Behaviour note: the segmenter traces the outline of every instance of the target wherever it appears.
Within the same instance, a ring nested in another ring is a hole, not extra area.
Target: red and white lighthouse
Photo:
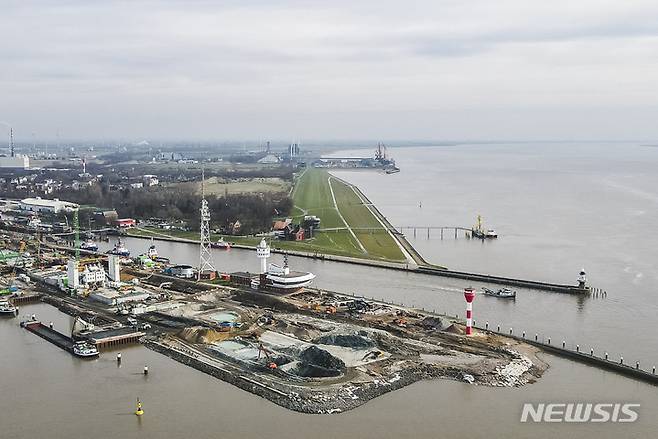
[[[468,287],[470,288],[465,288],[464,292],[464,296],[466,301],[466,335],[472,335],[472,304],[475,297],[475,289]]]

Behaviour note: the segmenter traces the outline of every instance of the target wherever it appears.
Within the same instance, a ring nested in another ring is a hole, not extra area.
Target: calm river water
[[[454,268],[573,283],[579,269],[584,265],[594,285],[608,290],[607,298],[579,298],[560,294],[520,290],[515,303],[479,296],[475,303],[475,320],[558,340],[615,356],[623,355],[627,362],[641,361],[644,368],[658,361],[656,325],[658,280],[655,235],[651,233],[658,214],[658,179],[652,170],[658,167],[658,149],[633,145],[521,145],[517,144],[391,149],[402,171],[392,176],[369,172],[339,172],[340,176],[358,185],[395,225],[470,226],[479,212],[501,234],[499,240],[483,243],[444,236],[444,240],[419,232],[412,242],[430,260]],[[118,368],[112,352],[91,361],[79,360],[18,327],[17,318],[0,320],[0,388],[1,438],[98,436],[127,438],[244,437],[340,438],[461,437],[477,438],[520,437],[646,438],[656,436],[658,397],[655,387],[597,369],[548,356],[551,368],[539,382],[517,389],[491,389],[447,381],[423,382],[384,396],[350,412],[331,416],[303,415],[291,412],[141,347],[122,349],[123,363]],[[317,273],[317,287],[351,292],[456,314],[463,314],[462,281],[291,257],[293,267]],[[640,421],[634,424],[569,425],[521,424],[519,418],[523,402],[571,402],[641,402]],[[258,270],[258,261],[252,252],[235,250],[213,253],[219,270]],[[196,263],[199,249],[192,245],[157,242],[159,253],[179,263]],[[64,332],[70,327],[71,319],[48,305],[23,306],[22,313],[35,313]],[[149,241],[129,238],[126,243],[134,254],[146,251]],[[145,403],[146,416],[138,420],[132,413],[137,396]],[[145,378],[140,371],[147,364],[151,373]]]

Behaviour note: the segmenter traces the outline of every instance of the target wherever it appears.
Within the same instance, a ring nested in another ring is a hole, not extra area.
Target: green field
[[[313,237],[304,241],[273,241],[272,246],[280,249],[346,256],[369,259],[402,262],[406,259],[396,242],[350,186],[331,176],[323,169],[308,169],[296,180],[292,195],[294,206],[292,214],[295,222],[299,222],[305,215],[315,215],[321,218],[321,229],[339,229],[316,232]],[[165,235],[198,240],[198,234],[194,232],[176,232],[156,230],[143,230],[131,229],[129,233],[135,236],[150,236]],[[246,245],[256,245],[261,239],[256,237],[231,237],[224,237],[228,241]],[[335,205],[331,194],[332,188],[336,201]],[[220,236],[213,236],[211,240],[215,241]],[[352,233],[347,229],[352,227]]]
[[[321,218],[321,229],[342,228],[342,230],[317,232],[314,238],[303,243],[294,243],[300,246],[312,245],[322,252],[332,254],[339,254],[362,258],[398,261],[404,261],[404,256],[395,241],[350,186],[337,179],[330,176],[325,170],[317,169],[309,169],[297,180],[293,194],[293,200],[300,217],[304,215],[316,215]],[[346,226],[352,227],[354,235],[347,230]],[[335,205],[331,194],[332,188],[336,201]],[[370,230],[357,230],[365,228]]]

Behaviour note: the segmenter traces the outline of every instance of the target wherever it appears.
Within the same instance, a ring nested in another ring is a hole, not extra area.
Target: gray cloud
[[[252,1],[10,1],[5,1],[0,19],[0,95],[3,101],[0,117],[13,123],[19,137],[35,131],[39,137],[51,138],[58,129],[72,137],[233,138],[273,137],[360,138],[375,133],[398,138],[476,138],[533,136],[529,127],[536,127],[536,136],[558,138],[627,137],[628,114],[658,115],[658,5],[653,1],[615,2],[604,0],[558,1],[550,2],[521,0],[425,1]],[[639,138],[658,137],[658,128],[638,118],[632,123]],[[503,134],[492,120],[504,120],[506,113],[521,123]],[[566,123],[574,117],[595,118],[580,124]],[[450,126],[419,115],[440,115]],[[555,119],[550,132],[545,129],[547,114]],[[618,115],[617,132],[609,123]],[[405,115],[415,118],[413,122],[397,119]]]

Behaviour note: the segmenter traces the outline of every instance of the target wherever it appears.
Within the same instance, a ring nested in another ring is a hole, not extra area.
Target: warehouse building
[[[3,156],[5,157],[0,157],[0,168],[21,169],[28,170],[30,166],[29,156],[20,155],[19,156],[11,157]]]
[[[79,208],[78,204],[68,202],[57,199],[50,200],[37,197],[35,198],[28,198],[21,200],[19,207],[22,210],[34,212],[47,212],[52,213],[67,212],[71,212]]]

